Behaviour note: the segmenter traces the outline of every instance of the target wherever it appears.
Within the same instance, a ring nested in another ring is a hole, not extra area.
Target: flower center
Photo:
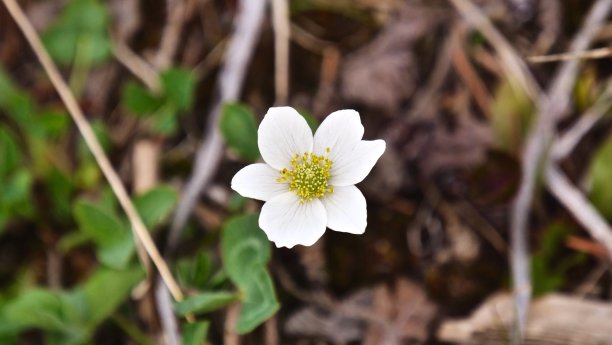
[[[332,161],[325,156],[319,156],[312,153],[305,153],[301,155],[296,154],[291,161],[291,169],[284,169],[280,171],[281,176],[277,178],[277,182],[288,182],[290,191],[294,191],[300,198],[302,203],[312,201],[313,198],[318,198],[325,197],[325,195],[333,193],[333,187],[329,185],[330,172],[332,165]],[[327,147],[327,153],[331,150]]]

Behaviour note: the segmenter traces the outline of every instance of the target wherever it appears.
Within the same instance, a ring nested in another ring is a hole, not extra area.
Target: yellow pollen
[[[290,162],[291,167],[280,170],[280,176],[276,182],[285,182],[289,183],[289,189],[297,194],[300,198],[301,203],[309,202],[316,198],[322,198],[329,194],[333,194],[333,187],[329,185],[330,172],[332,165],[332,161],[325,156],[319,156],[312,153],[305,153],[301,155],[296,154]],[[327,148],[326,151],[329,155],[330,148]]]

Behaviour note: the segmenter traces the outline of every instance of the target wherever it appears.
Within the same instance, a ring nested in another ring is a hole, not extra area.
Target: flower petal
[[[312,131],[303,117],[294,109],[290,107],[272,107],[268,111],[261,123],[258,130],[258,144],[263,160],[274,168],[279,170],[290,167],[290,162],[295,154],[301,154],[312,151],[313,141]]]
[[[291,248],[296,245],[300,245],[309,246],[315,243],[323,234],[326,228],[327,218],[324,206],[318,198],[306,203],[300,203],[300,199],[294,192],[288,192],[277,196],[266,202],[262,208],[259,220],[259,225],[266,234],[269,240],[274,242],[278,248],[283,247]]]
[[[321,200],[327,212],[327,227],[335,231],[344,232],[355,234],[364,234],[367,224],[367,207],[365,198],[356,186],[346,186],[344,187],[335,187],[333,193],[328,195]]]
[[[334,112],[327,117],[321,124],[314,135],[314,153],[318,155],[326,155],[326,149],[331,148],[328,157],[333,161],[337,160],[341,156],[351,152],[364,135],[364,128],[361,122],[358,111],[346,109]]]
[[[333,161],[331,172],[330,184],[333,186],[344,186],[353,185],[362,181],[369,173],[377,161],[384,152],[386,148],[386,144],[384,140],[375,140],[373,141],[360,141],[351,152],[344,154]]]
[[[244,197],[266,201],[289,190],[289,184],[275,181],[280,175],[279,171],[275,170],[266,164],[262,163],[256,163],[245,167],[236,173],[231,182],[231,188]]]

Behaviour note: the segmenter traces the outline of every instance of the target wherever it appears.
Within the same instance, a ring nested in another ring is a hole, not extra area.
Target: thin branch
[[[525,327],[528,309],[531,297],[531,287],[528,256],[527,233],[529,212],[533,198],[537,174],[537,169],[545,152],[545,149],[551,141],[555,124],[567,110],[569,106],[570,93],[578,71],[578,60],[570,60],[563,63],[556,74],[546,95],[542,95],[538,105],[539,115],[533,128],[529,134],[521,161],[522,165],[522,181],[512,207],[510,225],[510,230],[512,235],[511,252],[511,259],[514,281],[517,310],[517,343],[521,338]],[[570,52],[576,52],[585,50],[593,39],[599,27],[607,16],[612,0],[598,0],[592,7],[581,29],[574,38],[570,48]]]
[[[572,127],[556,140],[551,150],[551,158],[554,163],[568,156],[579,142],[598,121],[605,116],[612,106],[612,81],[607,85],[605,90],[592,107],[583,114],[580,117]]]
[[[163,259],[144,225],[119,177],[113,168],[85,117],[75,98],[42,44],[41,40],[23,11],[15,0],[3,0],[5,5],[25,36],[57,91],[98,164],[127,216],[136,235],[145,248],[174,298],[178,301],[183,299],[183,295],[178,285],[174,279],[166,263]]]
[[[271,0],[273,19],[273,25],[275,36],[275,79],[276,105],[282,105],[287,104],[289,88],[289,51],[290,29],[289,13],[287,0]]]
[[[450,0],[467,22],[471,23],[474,26],[483,34],[495,49],[502,62],[502,65],[511,83],[517,83],[533,101],[538,102],[541,91],[537,83],[521,58],[516,52],[509,42],[504,38],[485,15],[469,0]]]
[[[590,59],[600,59],[605,58],[612,57],[612,47],[606,47],[590,50],[574,53],[567,53],[544,55],[533,56],[527,57],[527,61],[534,64],[555,62],[571,60]]]
[[[546,182],[549,190],[583,226],[590,234],[591,236],[604,246],[608,254],[608,257],[612,259],[612,229],[606,221],[584,196],[554,164],[548,164],[546,171]]]
[[[201,192],[210,181],[220,160],[223,146],[218,127],[218,122],[223,103],[238,99],[249,62],[263,22],[266,0],[241,0],[240,5],[241,10],[235,20],[235,30],[226,55],[226,59],[220,74],[218,87],[220,95],[209,116],[207,133],[197,152],[194,170],[186,184],[172,223],[168,241],[168,248],[170,252],[177,244],[181,230],[184,226]]]
[[[612,108],[612,83],[608,83],[606,88],[595,104],[578,120],[576,124],[554,143],[546,164],[545,177],[547,186],[549,190],[583,226],[589,233],[605,247],[608,255],[612,258],[612,229],[605,219],[580,191],[570,181],[558,168],[557,162],[569,155],[579,141],[590,129],[600,119]]]
[[[246,72],[246,68],[249,64],[264,18],[265,0],[242,0],[239,5],[240,10],[235,20],[234,32],[226,54],[226,59],[220,73],[218,87],[220,96],[209,115],[206,135],[197,152],[194,169],[191,176],[185,185],[173,219],[168,237],[167,251],[171,253],[176,247],[179,241],[181,232],[202,190],[207,186],[215,171],[221,158],[223,145],[218,125],[221,110],[223,103],[238,99]],[[173,331],[177,328],[169,301],[168,291],[164,285],[157,286],[156,296],[157,304],[162,315],[166,333],[174,338],[168,340],[170,344],[179,344],[177,337]]]
[[[113,54],[117,60],[139,79],[153,92],[161,92],[161,87],[157,71],[144,60],[136,54],[124,43],[118,40],[113,40],[112,47]]]

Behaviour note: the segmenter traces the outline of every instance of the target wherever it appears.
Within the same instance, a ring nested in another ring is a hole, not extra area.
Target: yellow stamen
[[[316,198],[322,198],[329,194],[333,194],[333,187],[329,185],[330,172],[332,165],[332,161],[325,156],[319,156],[312,153],[305,153],[301,155],[296,154],[290,162],[292,168],[280,170],[280,178],[277,178],[277,182],[288,182],[290,190],[295,192],[300,198],[301,203],[309,202]],[[330,148],[326,148],[326,152],[330,153]]]

